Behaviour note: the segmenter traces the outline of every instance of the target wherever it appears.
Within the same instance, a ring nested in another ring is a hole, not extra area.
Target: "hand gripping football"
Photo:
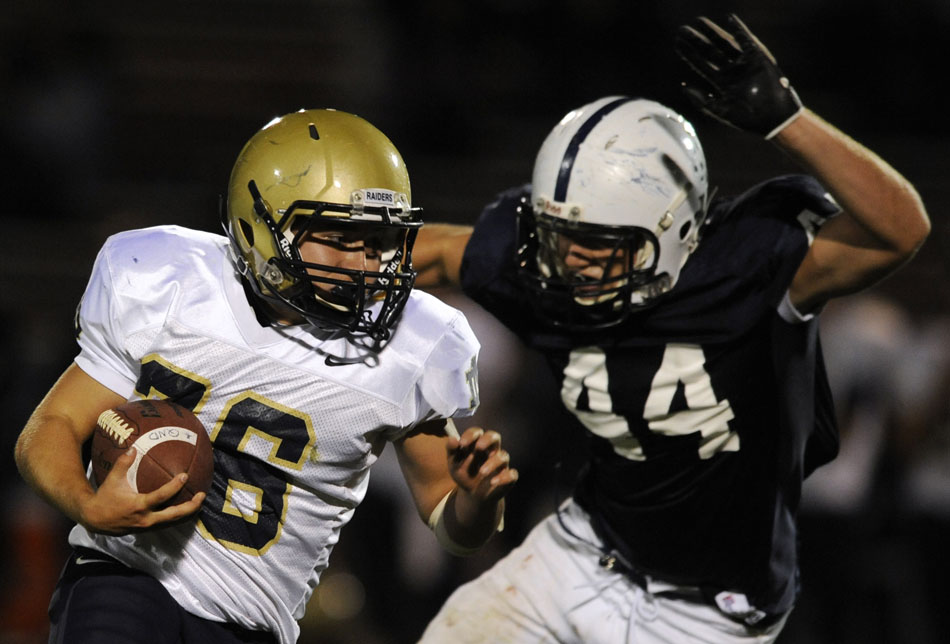
[[[91,457],[95,482],[100,485],[111,470],[116,460],[132,446],[135,450],[135,459],[127,474],[128,481],[133,490],[140,493],[151,492],[184,471],[190,476],[184,487],[166,504],[171,505],[187,501],[199,491],[207,492],[210,488],[213,471],[212,449],[208,433],[195,415],[185,407],[166,400],[136,400],[105,411],[99,416],[92,440]]]

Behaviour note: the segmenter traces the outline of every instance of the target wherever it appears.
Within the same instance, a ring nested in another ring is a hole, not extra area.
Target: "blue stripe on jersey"
[[[554,192],[553,199],[561,202],[565,201],[570,175],[580,146],[600,120],[605,116],[621,105],[632,100],[631,98],[620,98],[605,105],[595,112],[577,131],[568,145],[561,163]]]

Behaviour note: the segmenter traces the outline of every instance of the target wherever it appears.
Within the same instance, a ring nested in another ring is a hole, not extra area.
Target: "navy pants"
[[[76,549],[67,562],[52,596],[49,609],[50,625],[49,644],[220,644],[274,644],[277,640],[269,633],[244,629],[234,625],[202,619],[185,611],[156,579],[146,574],[130,568],[101,553],[85,549]]]

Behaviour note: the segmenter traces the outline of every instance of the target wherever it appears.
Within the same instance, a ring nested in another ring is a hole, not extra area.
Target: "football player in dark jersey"
[[[835,455],[838,437],[817,334],[817,316],[826,300],[868,287],[910,260],[929,233],[930,222],[914,187],[884,161],[804,107],[771,55],[738,18],[730,16],[724,28],[702,17],[678,30],[674,48],[696,74],[685,90],[703,111],[743,131],[759,134],[796,159],[808,174],[772,178],[733,198],[711,198],[702,147],[690,123],[669,108],[649,100],[607,96],[569,112],[551,132],[538,152],[531,184],[504,192],[484,210],[474,227],[426,224],[416,243],[417,286],[455,284],[546,357],[560,385],[561,398],[589,439],[589,457],[570,499],[532,530],[525,542],[480,577],[457,590],[427,628],[423,642],[771,642],[777,637],[799,592],[795,518],[803,478]]]

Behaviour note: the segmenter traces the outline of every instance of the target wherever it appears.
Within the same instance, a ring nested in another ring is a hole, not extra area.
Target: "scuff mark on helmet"
[[[302,183],[303,178],[307,176],[313,166],[307,166],[307,168],[301,172],[285,176],[282,175],[277,177],[277,181],[266,187],[265,191],[278,186],[297,187]]]

